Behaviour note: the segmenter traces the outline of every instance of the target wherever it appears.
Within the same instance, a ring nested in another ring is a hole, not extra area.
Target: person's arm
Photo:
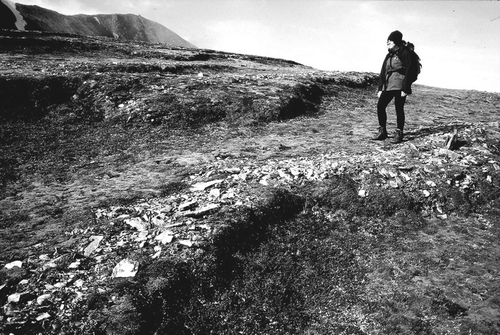
[[[378,86],[378,92],[381,92],[385,83],[386,69],[386,63],[388,56],[389,55],[387,55],[384,60],[382,66],[379,77]],[[380,94],[379,95],[380,97]]]
[[[404,80],[403,81],[402,96],[407,96],[405,95],[411,94],[412,90],[411,89],[412,82],[407,78],[409,78],[409,74],[412,69],[413,66],[412,61],[410,55],[408,51],[404,51],[402,55],[403,59],[404,66],[405,72]]]

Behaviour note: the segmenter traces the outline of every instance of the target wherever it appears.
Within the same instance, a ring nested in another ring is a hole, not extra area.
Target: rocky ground
[[[407,104],[407,129],[403,144],[369,141],[376,128],[376,74],[319,71],[289,61],[244,55],[61,35],[3,32],[0,37],[3,48],[0,52],[1,145],[0,256],[0,331],[7,334],[160,334],[253,333],[282,334],[495,334],[500,332],[499,259],[500,130],[498,120],[500,95],[482,92],[439,89],[417,85]],[[390,127],[394,127],[394,115],[389,108]]]

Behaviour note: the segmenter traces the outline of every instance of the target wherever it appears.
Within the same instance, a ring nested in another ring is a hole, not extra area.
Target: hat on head
[[[396,45],[400,45],[402,43],[403,35],[400,31],[397,30],[392,32],[391,33],[388,38],[388,40],[393,41]]]

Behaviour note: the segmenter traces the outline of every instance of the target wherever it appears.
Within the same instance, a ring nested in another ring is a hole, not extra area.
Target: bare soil
[[[487,92],[451,90],[417,85],[407,101],[405,139],[402,144],[370,140],[377,128],[375,74],[320,71],[284,60],[195,49],[169,48],[161,45],[119,42],[102,38],[3,31],[0,37],[3,46],[0,52],[0,175],[2,184],[0,202],[0,305],[0,330],[5,333],[84,334],[160,334],[255,333],[282,334],[496,334],[500,332],[499,260],[500,130],[498,122],[500,95]],[[137,267],[135,275],[117,279],[115,266],[124,259]],[[103,239],[89,255],[85,251],[96,235]],[[388,110],[390,132],[396,125],[391,105]],[[173,238],[165,243],[157,237],[164,232]]]

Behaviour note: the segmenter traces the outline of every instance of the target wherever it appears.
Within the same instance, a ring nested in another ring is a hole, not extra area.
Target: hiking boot
[[[387,137],[387,132],[385,127],[379,127],[379,130],[378,135],[372,140],[385,140]]]
[[[399,129],[396,129],[396,133],[391,143],[395,144],[400,143],[403,141],[403,131]]]

